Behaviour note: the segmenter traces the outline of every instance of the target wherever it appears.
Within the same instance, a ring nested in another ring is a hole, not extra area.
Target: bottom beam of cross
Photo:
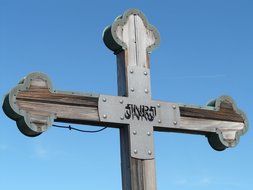
[[[234,101],[228,96],[222,96],[210,102],[205,106],[197,106],[187,105],[170,102],[152,100],[151,94],[149,53],[160,43],[159,33],[154,26],[150,25],[143,13],[135,9],[130,9],[121,16],[116,18],[113,24],[104,30],[103,39],[106,46],[113,51],[117,59],[118,89],[118,96],[111,96],[98,94],[67,92],[54,90],[50,80],[45,74],[39,73],[33,73],[24,78],[20,83],[7,94],[4,100],[3,109],[6,115],[11,119],[15,120],[20,131],[25,135],[32,137],[38,136],[49,128],[55,122],[60,122],[101,126],[106,126],[120,129],[121,164],[122,172],[122,182],[123,190],[156,190],[154,141],[153,131],[186,133],[191,134],[197,134],[206,136],[211,147],[219,151],[238,145],[240,136],[246,132],[248,127],[247,119],[244,113],[238,109]]]

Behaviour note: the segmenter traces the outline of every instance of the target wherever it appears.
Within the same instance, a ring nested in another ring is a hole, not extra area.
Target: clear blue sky
[[[54,89],[117,95],[115,55],[104,46],[102,39],[103,29],[128,8],[137,8],[144,12],[150,22],[159,30],[161,37],[161,45],[151,55],[152,94],[154,99],[192,104],[203,105],[209,100],[224,94],[232,96],[236,101],[239,107],[247,113],[250,123],[253,123],[252,97],[253,97],[252,75],[253,65],[253,1],[247,0],[177,1],[88,1],[74,0],[70,1],[38,0],[0,0],[0,93],[1,97],[17,84],[19,80],[30,72],[39,71],[46,73],[53,80]],[[9,119],[0,110],[0,190],[35,190],[55,189],[68,190],[99,189],[116,190],[121,189],[120,156],[119,151],[119,135],[117,129],[108,129],[98,134],[85,134],[54,128],[50,128],[47,132],[36,138],[29,138],[22,135],[16,127],[15,122]],[[253,186],[253,133],[250,129],[247,134],[242,137],[238,147],[221,152],[217,152],[211,149],[205,137],[190,135],[170,133],[155,133],[155,144],[158,190],[211,190],[215,189],[228,190],[251,190]],[[89,126],[79,126],[85,129],[96,129]]]

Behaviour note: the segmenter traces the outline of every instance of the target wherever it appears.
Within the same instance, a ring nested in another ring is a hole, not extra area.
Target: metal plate
[[[174,128],[180,125],[180,117],[179,108],[177,105],[170,103],[158,101],[153,101],[149,99],[112,96],[100,95],[98,107],[99,107],[99,117],[101,122],[117,124],[120,125],[124,124],[129,125],[130,139],[130,146],[131,156],[135,158],[142,159],[154,159],[154,151],[153,128],[154,126],[163,127],[170,127]],[[134,109],[137,113],[141,112],[141,114],[137,116],[134,112]]]
[[[128,88],[128,97],[132,98],[133,99],[140,99],[140,101],[144,99],[148,101],[152,100],[151,99],[151,95],[150,76],[150,71],[149,69],[137,66],[128,66],[127,68],[128,76],[127,80]]]

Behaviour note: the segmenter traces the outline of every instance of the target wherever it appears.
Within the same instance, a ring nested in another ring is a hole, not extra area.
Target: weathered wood
[[[118,89],[118,95],[126,97],[121,97],[116,101],[121,107],[113,106],[116,100],[115,96],[111,99],[102,95],[57,91],[53,90],[50,79],[45,75],[41,73],[33,73],[29,75],[23,80],[5,97],[3,108],[4,112],[12,119],[16,121],[18,127],[22,133],[28,136],[36,136],[42,133],[56,121],[103,126],[116,127],[120,129],[122,180],[123,190],[156,190],[155,162],[153,148],[153,128],[157,131],[176,132],[206,135],[211,146],[217,150],[223,150],[226,148],[235,146],[238,142],[240,136],[246,132],[248,124],[246,116],[237,107],[234,101],[229,96],[222,96],[203,107],[199,107],[187,105],[166,103],[161,101],[153,103],[151,107],[159,109],[154,115],[157,116],[156,121],[152,123],[153,119],[146,122],[140,119],[131,122],[123,122],[124,118],[122,115],[127,107],[129,103],[133,102],[138,110],[139,115],[146,116],[146,109],[151,101],[150,72],[149,54],[159,43],[159,35],[156,29],[148,23],[145,17],[140,11],[134,9],[126,12],[114,22],[112,26],[108,27],[104,32],[103,38],[106,45],[109,49],[113,50],[117,57]],[[112,119],[114,115],[117,119]]]
[[[155,190],[156,188],[155,162],[155,160],[142,160],[133,158],[130,156],[129,143],[130,137],[129,127],[122,126],[120,129],[120,138],[121,150],[122,184],[123,190]],[[127,72],[125,72],[125,67],[127,64],[122,57],[127,53],[126,51],[117,55],[118,75],[118,91],[119,95],[128,95],[128,90],[121,87],[127,87]]]
[[[46,111],[57,115],[57,121],[69,122],[67,120],[80,120],[84,124],[88,121],[98,121],[98,97],[94,96],[86,95],[82,95],[66,93],[58,91],[59,92],[50,92],[47,88],[43,88],[37,87],[33,85],[28,91],[22,91],[17,94],[16,103],[19,107],[19,109],[24,110],[31,113],[36,112],[44,112]],[[202,108],[194,108],[187,106],[180,106],[180,113],[181,117],[185,117],[214,120],[227,121],[239,122],[243,123],[244,121],[243,117],[231,109],[222,109],[218,111]],[[121,56],[125,56],[123,52],[118,55],[118,59],[122,60]],[[118,81],[122,80],[122,75],[118,75]],[[124,85],[119,86],[119,92],[124,87]],[[62,108],[66,105],[65,109]],[[123,93],[125,96],[126,92]]]
[[[90,124],[98,124],[99,120],[98,113],[98,95],[92,94],[83,94],[71,92],[60,92],[52,90],[52,85],[49,78],[45,75],[41,73],[32,73],[20,82],[18,86],[11,90],[9,94],[5,98],[3,106],[3,109],[7,116],[16,121],[18,127],[22,133],[28,136],[36,136],[47,130],[47,128],[51,126],[54,121],[69,122],[73,123]]]
[[[59,91],[51,92],[47,87],[43,87],[33,84],[27,90],[18,92],[16,96],[16,104],[20,110],[24,110],[32,115],[41,114],[48,115],[52,114],[56,115],[55,121],[70,122],[85,124],[93,122],[97,125],[102,125],[99,123],[98,110],[98,95],[94,95],[75,93],[68,93]],[[222,108],[219,110],[200,108],[195,108],[186,105],[184,106],[180,106],[181,124],[180,129],[184,130],[195,131],[194,133],[209,132],[214,132],[214,128],[221,127],[219,128],[231,126],[232,129],[234,125],[233,123],[239,123],[240,125],[244,123],[244,118],[233,110],[232,108]],[[123,83],[125,74],[124,71],[124,60],[125,52],[122,52],[117,55],[118,65],[118,90],[120,95],[127,96],[126,87],[124,88],[127,84]],[[209,125],[208,130],[203,124],[203,120]],[[164,130],[170,130],[168,127]]]
[[[121,26],[119,25],[117,34],[118,34],[122,41],[126,43],[127,48],[123,51],[117,54],[118,86],[118,96],[129,96],[130,90],[128,82],[128,77],[127,66],[137,66],[149,68],[149,61],[147,51],[147,47],[152,44],[147,45],[146,41],[147,39],[143,37],[146,33],[146,27],[144,26],[142,18],[135,14],[131,14],[128,19],[124,20],[125,25]],[[144,160],[132,158],[130,154],[130,131],[129,127],[120,127],[121,156],[122,178],[122,184],[123,190],[156,190],[155,159],[148,160]],[[148,40],[152,43],[155,41]]]
[[[38,135],[47,129],[55,121],[83,124],[87,124],[100,126],[107,125],[105,122],[101,122],[99,118],[98,101],[99,95],[68,92],[54,91],[51,83],[48,77],[40,73],[34,73],[29,75],[15,88],[6,96],[3,107],[6,114],[17,122],[18,127],[23,134],[30,136],[34,136]],[[182,105],[180,107],[181,120],[180,125],[174,126],[167,126],[163,128],[155,126],[154,130],[159,131],[165,131],[207,135],[211,133],[218,135],[220,140],[228,147],[236,145],[231,143],[234,137],[234,143],[236,143],[240,133],[245,133],[247,126],[247,121],[245,117],[237,108],[234,102],[229,98],[226,97],[221,100],[214,101],[207,106],[209,107],[201,107]],[[126,68],[127,64],[126,59],[127,51],[123,51],[117,55],[118,73],[118,89],[119,95],[128,96],[129,89],[128,85]],[[112,127],[122,127],[119,125],[109,125]],[[147,67],[149,66],[147,62]]]
[[[205,109],[195,108],[184,106],[182,107],[180,107],[180,115],[183,117],[189,117],[196,118],[209,119],[226,121],[243,122],[244,122],[244,120],[242,116],[237,113],[232,109],[229,109],[223,108],[218,111]]]
[[[222,121],[222,120],[202,119],[191,117],[181,117],[180,120],[180,126],[176,127],[160,128],[162,127],[154,127],[155,131],[176,132],[182,133],[197,134],[202,134],[215,133],[217,129],[218,129],[222,131],[238,131],[242,130],[245,126],[246,125],[242,122]]]
[[[69,94],[65,94],[62,92],[52,93],[47,90],[49,89],[42,89],[44,90],[36,89],[31,90],[33,91],[21,92],[18,94],[16,103],[21,110],[26,110],[27,112],[35,115],[41,113],[49,114],[53,113],[56,117],[55,121],[69,122],[78,121],[83,124],[86,124],[86,122],[94,121],[98,121],[98,106],[97,108],[98,97],[83,96],[79,95]]]

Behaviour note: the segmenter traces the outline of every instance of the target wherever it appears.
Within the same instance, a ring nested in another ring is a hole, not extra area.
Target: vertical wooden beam
[[[149,160],[144,160],[132,158],[130,155],[129,143],[130,135],[129,131],[129,127],[123,126],[120,129],[120,137],[121,159],[122,185],[122,190],[156,190],[156,182],[155,163],[155,159]],[[127,87],[127,74],[126,69],[127,65],[126,60],[127,62],[127,51],[123,51],[117,55],[117,63],[118,85],[118,96],[128,96]],[[147,58],[147,63],[144,67],[149,67],[149,63]]]

